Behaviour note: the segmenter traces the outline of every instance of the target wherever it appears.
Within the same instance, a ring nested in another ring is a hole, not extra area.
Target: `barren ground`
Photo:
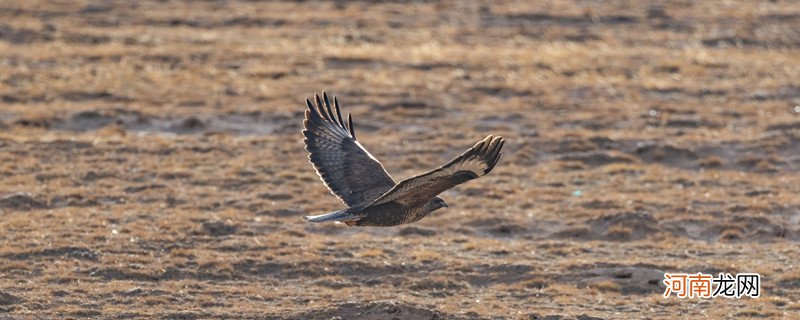
[[[0,1],[0,318],[120,318],[416,319],[665,318],[796,317],[800,310],[800,10],[794,1],[555,1],[397,2],[372,5],[365,2]],[[447,162],[490,132],[508,138],[503,158],[491,174],[442,194],[451,207],[412,225],[381,229],[305,223],[299,217],[342,208],[308,165],[300,134],[304,98],[324,89],[340,97],[345,111],[353,113],[357,136],[397,180],[407,178]],[[762,298],[697,300],[664,299],[663,272],[759,272],[762,276]]]

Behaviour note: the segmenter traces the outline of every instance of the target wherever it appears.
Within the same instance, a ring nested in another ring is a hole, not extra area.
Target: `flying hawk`
[[[315,105],[307,99],[303,131],[305,147],[309,154],[309,158],[317,173],[328,188],[346,204],[348,208],[326,214],[304,217],[305,220],[313,222],[336,221],[343,222],[350,226],[394,226],[402,224],[416,222],[439,208],[448,207],[447,203],[436,195],[455,186],[489,173],[498,162],[505,141],[502,137],[490,135],[447,164],[427,173],[396,183],[377,160],[360,144],[355,135],[352,119],[349,113],[345,122],[340,111],[338,99],[334,97],[333,110],[326,94],[321,98],[315,94]]]

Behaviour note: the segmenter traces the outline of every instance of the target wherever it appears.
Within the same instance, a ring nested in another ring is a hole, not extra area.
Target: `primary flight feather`
[[[307,108],[305,114],[303,135],[310,161],[326,186],[348,206],[344,209],[320,215],[303,217],[310,222],[339,221],[351,226],[393,226],[418,221],[432,212],[449,205],[438,194],[457,185],[482,176],[490,172],[498,162],[505,141],[502,137],[490,135],[447,164],[427,173],[396,183],[377,160],[357,141],[351,115],[343,118],[340,109],[338,99],[334,97],[333,108],[325,92],[323,96],[315,95],[313,103],[306,98]]]

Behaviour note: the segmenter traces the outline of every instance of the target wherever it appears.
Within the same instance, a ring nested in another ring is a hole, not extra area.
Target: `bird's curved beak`
[[[448,208],[449,207],[447,203],[443,203],[443,207],[446,208]]]

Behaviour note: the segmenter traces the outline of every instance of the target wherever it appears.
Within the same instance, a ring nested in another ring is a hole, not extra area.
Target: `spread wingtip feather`
[[[333,105],[331,105],[327,92],[323,91],[321,96],[317,93],[315,93],[313,99],[306,98],[306,103],[310,113],[306,112],[306,119],[308,119],[315,116],[328,123],[341,128],[355,140],[355,135],[352,117],[349,112],[346,121],[342,114],[340,105],[337,97],[333,96]]]

